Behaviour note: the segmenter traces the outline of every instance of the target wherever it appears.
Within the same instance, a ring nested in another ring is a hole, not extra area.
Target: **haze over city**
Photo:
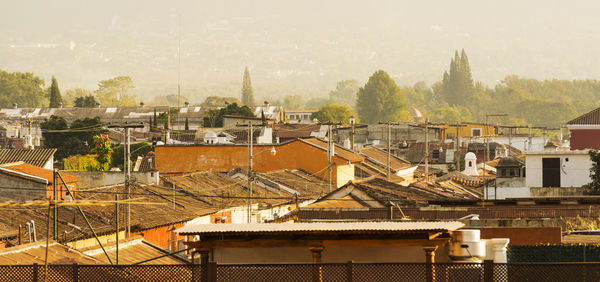
[[[353,79],[363,84],[374,71],[384,68],[400,87],[423,81],[430,85],[441,79],[455,50],[465,49],[469,56],[473,78],[492,87],[508,75],[513,74],[534,79],[583,79],[600,77],[600,19],[595,11],[600,10],[600,3],[593,1],[447,1],[419,3],[412,1],[225,1],[216,3],[208,1],[101,1],[94,2],[68,1],[37,2],[20,1],[3,1],[0,9],[0,68],[10,72],[33,72],[47,81],[54,74],[64,89],[75,88],[96,89],[98,81],[122,75],[131,77],[135,85],[134,94],[139,98],[149,100],[155,96],[177,93],[178,69],[178,41],[181,37],[181,94],[194,102],[202,102],[205,97],[214,95],[238,97],[244,67],[248,66],[251,73],[256,96],[282,98],[287,95],[302,95],[307,98],[326,96],[339,80]]]

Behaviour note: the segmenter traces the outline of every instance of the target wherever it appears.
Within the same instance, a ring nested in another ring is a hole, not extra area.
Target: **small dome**
[[[499,160],[497,167],[510,167],[521,166],[522,164],[520,160],[514,157],[504,157]]]
[[[475,154],[472,152],[468,152],[465,156],[465,160],[471,159],[475,159],[477,158]]]
[[[207,133],[206,131],[205,138],[217,138],[217,134],[215,132],[209,131]]]

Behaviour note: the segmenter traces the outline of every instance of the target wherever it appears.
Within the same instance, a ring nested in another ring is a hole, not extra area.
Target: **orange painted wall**
[[[156,167],[162,173],[181,173],[208,170],[224,172],[237,168],[247,169],[248,163],[248,155],[247,146],[231,145],[199,145],[197,146],[157,146],[155,151],[156,157]],[[301,169],[315,175],[320,178],[327,179],[327,152],[301,141],[294,141],[289,143],[270,145],[256,145],[253,149],[253,170],[261,172],[286,169]],[[339,165],[346,165],[347,161],[335,155],[333,162]],[[332,170],[332,180],[337,179],[335,166]],[[277,152],[274,157],[269,152],[273,145]]]
[[[144,239],[166,249],[170,249],[168,245],[173,237],[174,236],[175,241],[182,240],[184,239],[184,236],[181,236],[176,233],[172,232],[172,231],[184,226],[186,223],[179,223],[170,225],[159,227],[142,231],[143,232],[131,232],[132,236],[138,235],[142,235]]]

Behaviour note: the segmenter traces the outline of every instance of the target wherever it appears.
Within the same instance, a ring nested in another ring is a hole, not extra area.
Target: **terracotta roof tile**
[[[26,163],[22,162],[17,162],[15,163],[9,163],[0,165],[0,171],[7,172],[15,172],[32,176],[45,179],[48,181],[48,185],[53,183],[53,174],[52,170],[46,169]],[[60,174],[65,182],[70,183],[79,182],[80,178],[70,175],[66,173],[60,173]]]

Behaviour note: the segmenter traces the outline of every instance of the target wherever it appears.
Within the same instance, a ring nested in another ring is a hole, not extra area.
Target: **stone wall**
[[[0,195],[2,198],[14,200],[18,201],[40,199],[45,199],[47,187],[45,183],[44,183],[2,173],[4,174],[0,174],[0,186],[5,187],[11,189],[0,189],[1,193]]]
[[[580,187],[540,187],[538,188],[530,188],[530,192],[532,197],[547,197],[568,196],[584,196],[585,189]]]
[[[77,184],[79,189],[119,184],[124,183],[124,172],[114,171],[64,171],[64,172],[82,179]],[[137,183],[144,184],[158,184],[159,180],[159,175],[158,171],[151,171],[149,172],[131,172],[131,176]]]

